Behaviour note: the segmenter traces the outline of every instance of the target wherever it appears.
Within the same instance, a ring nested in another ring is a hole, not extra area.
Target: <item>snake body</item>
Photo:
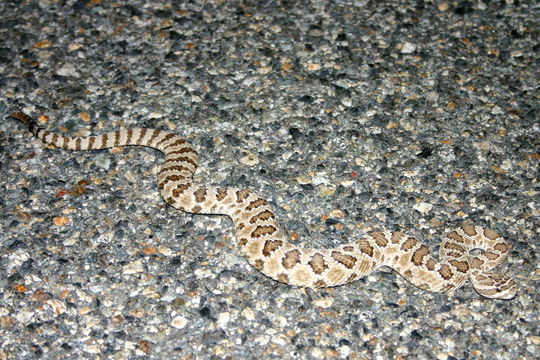
[[[516,283],[508,276],[493,272],[492,269],[504,261],[510,248],[503,238],[491,229],[468,225],[463,226],[448,233],[439,248],[439,260],[435,259],[425,245],[401,232],[391,231],[372,232],[358,240],[330,249],[302,248],[290,242],[286,233],[279,224],[275,214],[268,201],[248,189],[214,186],[193,181],[193,175],[198,166],[198,153],[182,136],[161,130],[144,128],[129,128],[88,137],[68,136],[43,129],[29,116],[19,111],[10,115],[22,122],[30,132],[46,144],[67,150],[98,150],[123,146],[143,146],[156,149],[164,153],[165,159],[159,173],[159,189],[166,202],[175,208],[192,214],[217,214],[229,216],[234,224],[239,250],[251,266],[273,279],[286,284],[312,288],[321,288],[342,285],[363,277],[383,266],[391,267],[412,284],[422,289],[433,292],[450,291],[461,287],[468,278],[478,293],[489,298],[510,299],[515,296],[517,289]],[[472,249],[482,249],[481,253],[475,255],[469,254]]]

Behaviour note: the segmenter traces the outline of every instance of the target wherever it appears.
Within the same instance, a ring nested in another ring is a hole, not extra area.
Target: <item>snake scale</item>
[[[10,115],[23,123],[32,134],[48,145],[67,150],[98,150],[123,146],[143,146],[156,149],[165,154],[165,160],[159,172],[159,189],[166,202],[175,208],[194,214],[215,214],[226,215],[232,219],[238,243],[238,248],[249,264],[267,276],[282,283],[303,287],[316,288],[339,286],[363,277],[383,266],[391,267],[412,284],[422,289],[433,292],[450,291],[461,287],[468,278],[478,293],[488,298],[511,299],[516,295],[517,287],[512,278],[491,271],[506,259],[510,247],[501,236],[491,229],[469,225],[465,225],[448,233],[439,248],[439,260],[434,259],[425,245],[401,232],[391,231],[372,232],[362,238],[334,248],[326,249],[302,248],[288,241],[287,233],[282,229],[268,201],[248,189],[215,186],[193,182],[193,175],[198,166],[198,153],[182,136],[161,130],[144,128],[129,128],[88,137],[68,136],[42,129],[35,120],[20,111]],[[472,249],[481,249],[481,253],[469,254]]]

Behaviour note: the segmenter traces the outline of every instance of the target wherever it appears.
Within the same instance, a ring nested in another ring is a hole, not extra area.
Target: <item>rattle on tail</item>
[[[247,189],[215,186],[193,182],[193,175],[198,166],[198,155],[194,148],[183,138],[175,134],[155,129],[141,128],[123,129],[95,136],[67,136],[42,129],[35,120],[20,111],[10,115],[20,121],[38,138],[46,144],[67,150],[98,150],[121,146],[142,146],[154,148],[165,154],[165,161],[159,173],[159,188],[163,197],[171,206],[186,212],[196,214],[216,214],[229,216],[233,221],[240,252],[253,267],[272,279],[295,286],[318,288],[342,285],[363,277],[383,266],[389,266],[414,285],[422,289],[435,292],[456,290],[469,278],[478,293],[488,298],[511,299],[516,295],[517,285],[510,277],[490,271],[505,260],[510,247],[502,237],[492,230],[472,225],[465,225],[449,233],[440,246],[438,261],[431,256],[428,248],[417,240],[400,232],[383,231],[371,233],[358,240],[330,249],[302,248],[288,241],[286,232],[282,229],[268,201]],[[482,253],[475,255],[469,254],[472,249],[482,249]]]

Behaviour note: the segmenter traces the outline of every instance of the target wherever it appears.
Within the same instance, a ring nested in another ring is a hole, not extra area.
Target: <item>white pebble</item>
[[[319,299],[318,299],[314,301],[313,302],[314,305],[318,307],[325,308],[331,307],[335,299],[332,297],[327,297]]]
[[[223,312],[218,315],[217,322],[218,327],[222,328],[226,327],[227,324],[230,320],[230,313],[226,312]]]
[[[428,203],[422,202],[414,205],[413,208],[423,214],[427,213],[432,210],[433,205]]]
[[[83,345],[83,351],[92,354],[97,354],[101,353],[101,345],[97,344],[87,344]]]
[[[240,159],[240,161],[241,163],[251,167],[256,165],[259,164],[259,160],[257,156],[254,154],[250,152],[245,156]]]
[[[245,318],[249,320],[253,320],[255,319],[255,315],[254,311],[250,308],[245,308],[242,312],[242,314]]]
[[[187,319],[182,316],[175,316],[177,317],[173,318],[170,324],[173,327],[179,329],[181,329],[185,327],[187,323]]]
[[[61,76],[70,77],[74,77],[78,78],[80,75],[79,73],[73,65],[70,64],[66,64],[57,70],[57,74]]]
[[[60,315],[64,313],[67,309],[65,304],[59,300],[55,299],[49,299],[51,300],[47,300],[47,304],[51,307],[56,315]]]
[[[416,49],[416,45],[412,43],[406,42],[401,44],[401,53],[405,54],[409,54],[413,53]]]
[[[138,260],[134,261],[124,266],[123,265],[122,272],[124,275],[127,275],[139,273],[144,271],[144,267],[141,259]]]
[[[494,106],[491,111],[491,114],[495,115],[499,115],[504,114],[504,112],[502,108],[498,106]]]

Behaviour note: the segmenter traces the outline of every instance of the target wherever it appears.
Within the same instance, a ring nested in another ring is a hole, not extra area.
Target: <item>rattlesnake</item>
[[[435,292],[451,291],[460,287],[468,278],[478,293],[489,298],[510,299],[515,296],[517,289],[516,283],[509,277],[490,270],[505,260],[510,247],[495,231],[477,226],[465,225],[449,233],[440,245],[440,260],[436,261],[426,246],[401,232],[384,231],[371,233],[358,240],[330,249],[302,248],[290,242],[286,233],[280,226],[268,201],[248,189],[215,186],[194,182],[192,178],[198,166],[198,155],[194,148],[183,138],[175,134],[155,129],[139,128],[129,128],[94,136],[83,137],[67,136],[42,129],[35,120],[23,113],[17,112],[10,115],[19,120],[38,138],[46,144],[68,150],[97,150],[122,146],[136,145],[154,148],[165,154],[165,161],[159,173],[159,188],[163,197],[171,206],[186,212],[196,214],[217,214],[229,216],[233,221],[240,252],[253,267],[269,277],[283,283],[302,287],[319,288],[342,285],[363,277],[383,266],[391,267],[412,284],[422,289]],[[474,249],[484,250],[480,254],[474,255],[468,253]]]

